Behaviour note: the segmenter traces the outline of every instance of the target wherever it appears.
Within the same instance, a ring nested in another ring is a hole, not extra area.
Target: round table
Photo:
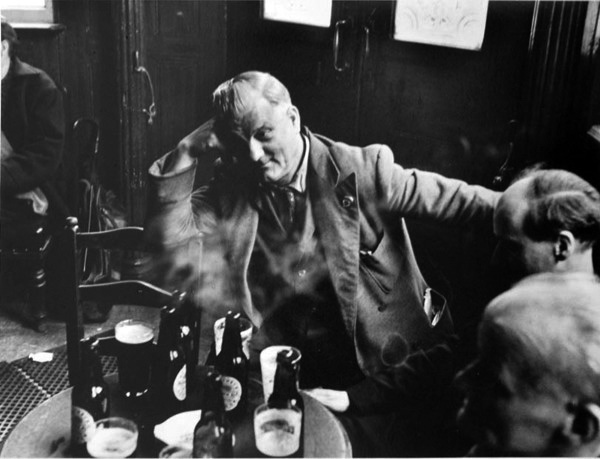
[[[69,388],[52,397],[28,413],[19,423],[9,435],[0,454],[0,457],[70,457],[68,450],[70,440],[71,408],[71,389]],[[352,457],[351,447],[346,433],[341,424],[331,412],[319,402],[306,394],[302,393],[305,408],[304,437],[304,457]],[[132,418],[137,421],[140,428],[140,436],[136,457],[156,457],[161,442],[153,438],[153,425],[146,426],[132,415],[130,402],[122,396],[119,390],[116,375],[111,375],[106,378],[109,385],[111,398],[111,416],[120,416]],[[248,419],[233,428],[237,439],[233,454],[237,457],[255,457],[259,455],[253,443],[253,428],[250,414]]]

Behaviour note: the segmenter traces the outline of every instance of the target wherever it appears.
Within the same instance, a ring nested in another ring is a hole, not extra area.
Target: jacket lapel
[[[333,285],[340,303],[342,316],[347,331],[353,336],[356,318],[356,298],[358,279],[360,233],[359,228],[358,197],[355,172],[342,177],[326,145],[308,132],[311,144],[307,185],[312,205],[316,228],[321,240],[325,257]]]

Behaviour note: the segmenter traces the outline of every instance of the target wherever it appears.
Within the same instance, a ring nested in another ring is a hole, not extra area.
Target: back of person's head
[[[570,395],[572,399],[600,404],[600,284],[594,275],[583,273],[544,273],[526,278],[511,289],[493,300],[485,310],[480,332],[481,346],[492,345],[495,351],[502,354],[501,358],[522,388],[537,391],[562,391]]]
[[[16,55],[16,48],[19,43],[17,35],[14,29],[8,22],[4,17],[1,17],[1,38],[4,42],[5,39],[9,44],[9,55],[11,58]]]
[[[600,193],[589,183],[573,173],[563,170],[554,170],[550,169],[534,171],[524,177],[528,184],[526,195],[528,211],[523,222],[523,230],[527,236],[536,241],[550,240],[556,237],[560,231],[567,230],[582,243],[591,246],[600,238]]]
[[[252,99],[248,97],[250,94],[258,92],[265,99],[274,106],[282,104],[291,104],[291,100],[289,92],[285,86],[276,78],[268,73],[257,71],[246,71],[222,83],[213,93],[213,105],[217,119],[229,123],[235,124],[248,109],[247,102]]]
[[[600,284],[594,275],[586,273],[542,273],[526,278],[506,292],[495,298],[485,310],[479,331],[479,354],[477,359],[457,376],[457,384],[465,389],[465,397],[457,418],[459,427],[476,442],[473,454],[488,456],[598,456],[600,452]]]

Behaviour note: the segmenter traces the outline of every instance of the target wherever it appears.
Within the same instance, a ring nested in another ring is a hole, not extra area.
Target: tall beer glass
[[[151,325],[142,321],[130,319],[119,322],[115,327],[115,337],[118,344],[117,361],[118,368],[119,384],[126,397],[137,397],[146,393],[149,386],[150,371],[153,351],[153,329]]]

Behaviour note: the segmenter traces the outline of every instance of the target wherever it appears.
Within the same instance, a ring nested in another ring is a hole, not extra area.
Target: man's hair
[[[1,19],[1,39],[8,41],[9,45],[9,55],[12,59],[14,57],[16,52],[16,48],[19,43],[17,35],[15,31],[12,26],[8,23],[3,16]]]
[[[600,237],[600,193],[589,183],[573,173],[563,170],[551,170],[538,170],[531,172],[522,178],[529,180],[526,195],[528,210],[523,223],[523,230],[531,239],[539,241],[552,240],[563,230],[568,230],[581,242],[590,246]]]
[[[554,394],[567,393],[577,401],[600,403],[600,280],[592,274],[582,273],[544,273],[528,277],[506,292],[494,299],[486,309],[480,329],[480,345],[487,350],[483,355],[507,366],[518,388],[537,392]]]
[[[246,96],[253,92],[257,91],[268,101],[275,106],[281,104],[291,104],[291,100],[289,92],[285,86],[276,78],[268,73],[256,71],[246,71],[220,84],[213,93],[213,106],[216,113],[217,119],[226,123],[236,125],[242,115],[246,110]]]

